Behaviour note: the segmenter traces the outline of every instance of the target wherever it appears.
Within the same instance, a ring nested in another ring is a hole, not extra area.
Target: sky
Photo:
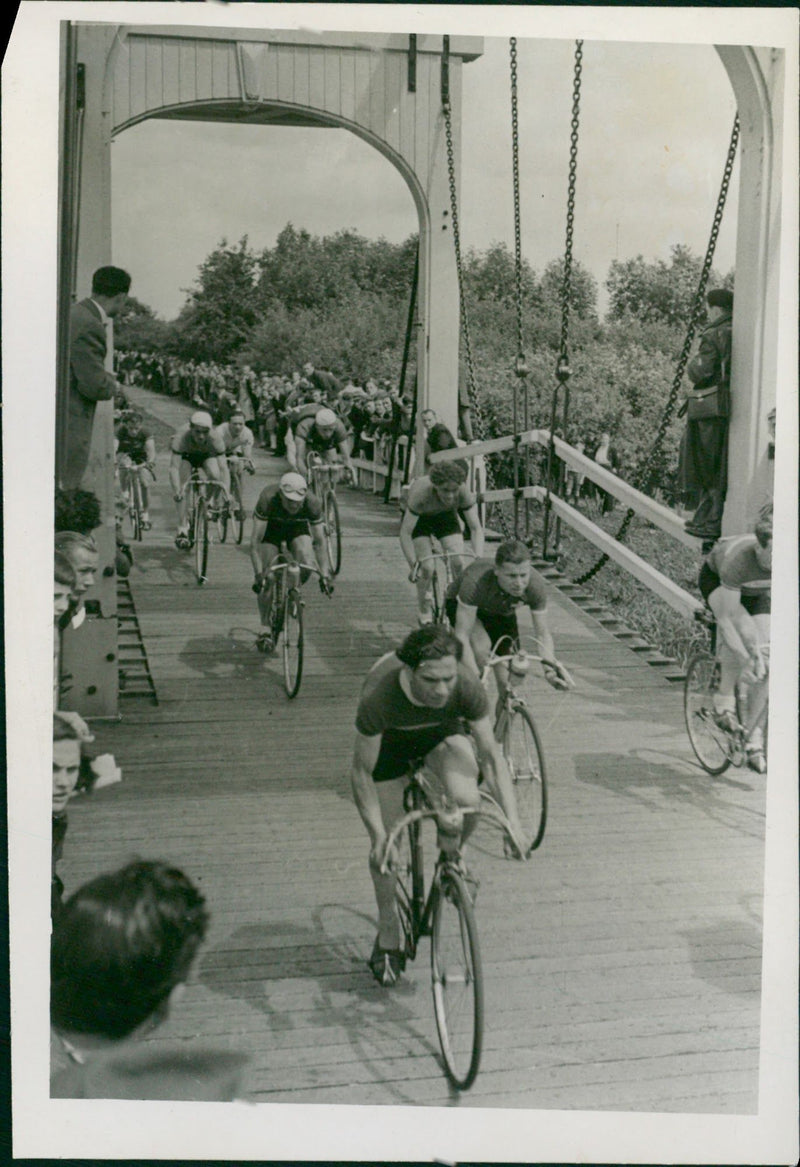
[[[368,237],[400,242],[418,229],[411,193],[397,170],[377,151],[348,131],[149,120],[121,133],[112,145],[113,261],[133,273],[133,294],[167,320],[176,317],[204,259],[224,239],[234,244],[245,234],[255,251],[272,245],[287,221],[318,236],[350,228]],[[702,256],[706,248],[735,111],[734,95],[721,61],[711,45],[636,44],[589,41],[584,42],[574,255],[599,281],[601,313],[608,302],[602,286],[613,258],[669,259],[671,245],[683,243]],[[523,254],[537,271],[564,253],[574,41],[520,39],[517,47]],[[497,241],[514,247],[508,39],[485,38],[483,56],[463,66],[463,143],[460,206],[462,247],[484,250]],[[723,274],[734,266],[737,164],[714,265]]]

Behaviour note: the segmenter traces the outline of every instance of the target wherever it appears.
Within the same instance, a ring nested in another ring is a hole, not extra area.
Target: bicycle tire
[[[524,704],[516,703],[507,716],[503,710],[500,717],[504,724],[497,723],[501,733],[501,745],[511,776],[521,825],[525,834],[531,841],[527,851],[528,855],[539,847],[544,837],[547,819],[547,781],[544,753],[540,737],[532,716]]]
[[[271,630],[273,641],[276,647],[283,627],[284,621],[285,577],[285,573],[277,573],[274,577],[272,601],[271,623]]]
[[[193,532],[194,536],[195,568],[198,585],[202,586],[206,582],[207,576],[208,554],[209,543],[208,538],[208,517],[205,500],[198,497],[195,507]]]
[[[719,663],[711,653],[704,651],[693,656],[688,662],[684,684],[684,714],[687,731],[692,750],[703,768],[711,775],[718,775],[724,772],[731,763],[726,732],[715,724],[713,717],[714,711],[713,696],[719,685]]]
[[[299,691],[302,678],[303,664],[303,606],[299,591],[293,587],[288,589],[284,603],[283,634],[282,646],[284,679],[287,696],[291,699],[295,697]]]
[[[233,510],[231,516],[231,521],[234,540],[237,545],[241,545],[244,532],[244,510],[241,489],[241,485],[237,478],[232,490],[233,506]]]
[[[127,490],[127,516],[129,521],[131,532],[131,539],[137,541],[141,541],[141,523],[139,511],[137,507],[137,502],[135,490],[135,484],[133,475],[129,474]]]
[[[474,1081],[478,1071],[482,1047],[484,1015],[482,970],[476,922],[470,896],[462,879],[457,872],[445,868],[441,873],[432,913],[431,974],[435,1015],[446,1075],[453,1086],[460,1091],[468,1089]]]
[[[446,563],[441,559],[433,560],[434,568],[432,580],[432,598],[433,622],[439,624],[448,624],[445,604],[448,585],[448,573]]]
[[[219,500],[218,505],[216,523],[217,531],[220,543],[223,544],[226,542],[229,522],[229,504],[227,500]]]
[[[410,836],[412,827],[408,828],[398,840],[396,864],[395,868],[397,879],[395,891],[397,909],[402,935],[403,951],[407,960],[414,960],[416,955],[418,934],[418,922],[413,903],[413,868],[412,861],[413,847]]]
[[[327,493],[325,504],[325,530],[329,560],[333,574],[338,575],[341,569],[342,553],[341,529],[338,503],[335,495],[332,490]]]

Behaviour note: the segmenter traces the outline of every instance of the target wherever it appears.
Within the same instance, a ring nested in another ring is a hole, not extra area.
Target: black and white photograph
[[[14,1157],[24,1158],[793,1164],[798,1158],[797,364],[798,9],[22,1],[3,65],[3,445]]]

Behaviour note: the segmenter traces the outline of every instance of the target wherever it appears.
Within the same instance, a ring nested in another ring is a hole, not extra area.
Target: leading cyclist
[[[328,594],[333,591],[320,501],[309,490],[305,478],[295,472],[287,472],[282,476],[278,485],[265,487],[260,494],[254,511],[250,550],[254,576],[253,590],[257,593],[259,614],[262,629],[257,641],[258,650],[269,654],[275,647],[271,631],[271,617],[274,576],[269,570],[284,543],[297,563],[313,567],[312,550],[321,574],[320,588]]]
[[[129,481],[129,467],[134,466],[146,466],[149,471],[154,472],[156,455],[154,439],[151,434],[144,429],[142,413],[138,410],[130,409],[123,412],[115,429],[115,452],[119,473],[119,484],[122,491],[127,492]],[[150,529],[148,485],[144,477],[140,477],[140,486],[142,507],[141,518],[142,528],[146,530]]]
[[[231,413],[229,420],[217,427],[217,432],[223,442],[226,458],[221,464],[222,480],[228,495],[231,496],[231,474],[236,473],[239,478],[239,494],[242,498],[241,466],[251,474],[255,472],[252,457],[255,437],[245,422],[244,412],[238,407]],[[231,466],[230,459],[234,460]]]
[[[313,417],[306,417],[297,424],[295,431],[296,466],[298,473],[308,476],[308,454],[312,452],[326,464],[341,464],[347,472],[351,481],[355,481],[355,471],[351,461],[349,441],[345,425],[330,408],[319,408]]]
[[[714,698],[715,718],[720,726],[729,731],[737,729],[735,686],[740,679],[748,681],[745,724],[753,726],[746,745],[748,765],[758,773],[764,773],[767,767],[763,732],[768,696],[768,674],[771,598],[771,563],[773,528],[773,505],[769,502],[760,512],[752,534],[723,538],[716,542],[702,565],[698,581],[701,593],[716,619],[719,639],[717,654],[720,664],[719,686]]]
[[[414,630],[395,652],[383,656],[371,669],[363,685],[356,716],[356,735],[351,780],[355,802],[370,839],[369,867],[379,911],[379,927],[369,965],[378,982],[388,986],[396,982],[404,964],[395,899],[396,877],[390,872],[381,874],[389,832],[404,812],[403,797],[411,762],[424,760],[424,769],[433,786],[460,807],[478,807],[479,773],[489,781],[516,832],[521,835],[511,780],[488,715],[488,698],[478,679],[461,661],[463,646],[450,629],[436,624]]]

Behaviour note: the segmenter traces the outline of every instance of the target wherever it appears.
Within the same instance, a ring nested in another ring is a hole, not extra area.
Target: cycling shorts
[[[372,777],[376,783],[395,779],[407,775],[412,764],[422,764],[427,754],[447,738],[458,735],[468,737],[466,726],[462,719],[455,718],[433,726],[396,737],[387,732],[383,734],[378,758]]]
[[[209,460],[223,456],[214,452],[206,452],[190,451],[188,452],[181,452],[181,456],[182,460],[188,462],[193,469],[198,469],[203,467]]]
[[[296,538],[311,535],[311,527],[309,521],[305,519],[295,520],[285,520],[270,518],[267,523],[261,542],[270,544],[279,548],[284,541],[289,547]]]
[[[752,616],[771,614],[771,591],[766,590],[756,593],[740,593],[740,601],[744,609]],[[701,568],[698,581],[699,589],[704,600],[708,604],[710,595],[722,585],[720,576],[705,562]]]
[[[412,538],[432,535],[440,539],[450,535],[463,534],[457,511],[456,510],[419,515],[412,532]]]

